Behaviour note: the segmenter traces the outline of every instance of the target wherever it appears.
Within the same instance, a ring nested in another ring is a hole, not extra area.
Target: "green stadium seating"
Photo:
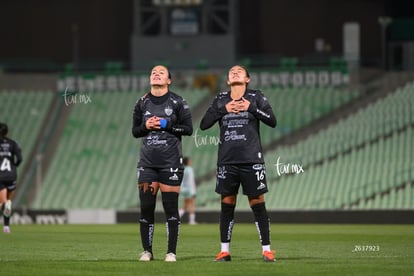
[[[53,91],[0,91],[0,100],[1,104],[0,113],[0,121],[7,123],[9,127],[9,136],[18,142],[22,149],[23,160],[22,167],[26,164],[31,153],[36,145],[36,140],[41,130],[42,125],[44,122],[53,99]]]

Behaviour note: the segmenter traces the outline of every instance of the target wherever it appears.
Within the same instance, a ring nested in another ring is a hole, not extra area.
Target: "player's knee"
[[[141,215],[141,220],[143,219],[148,222],[152,223],[154,220],[154,214],[156,202],[156,196],[152,194],[151,190],[147,189],[146,190],[140,189],[139,192],[140,203]]]
[[[251,208],[253,212],[256,219],[261,218],[268,218],[268,216],[265,204],[266,203],[262,202],[251,206]]]
[[[221,201],[223,203],[231,205],[236,205],[237,200],[237,196],[235,195],[225,195],[227,196],[222,196]]]
[[[235,206],[234,204],[230,204],[224,203],[222,201],[221,206],[221,213],[223,217],[232,218],[234,217]]]
[[[179,219],[178,206],[178,198],[179,194],[175,192],[162,192],[162,200],[164,209],[167,219],[174,217],[178,219]]]

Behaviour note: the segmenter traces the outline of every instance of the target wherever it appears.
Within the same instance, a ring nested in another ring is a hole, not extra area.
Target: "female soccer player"
[[[248,89],[247,86],[250,81],[249,73],[243,66],[235,65],[228,72],[227,83],[230,87],[230,91],[220,92],[209,107],[200,124],[200,128],[204,130],[209,128],[218,122],[220,129],[220,141],[218,151],[216,192],[221,195],[220,234],[221,242],[221,252],[216,256],[216,261],[231,261],[230,244],[234,222],[234,213],[238,191],[241,184],[243,190],[243,194],[247,195],[250,206],[254,214],[255,220],[262,246],[263,261],[272,262],[276,260],[270,248],[270,223],[265,204],[264,194],[268,191],[265,174],[265,167],[260,138],[259,125],[260,121],[271,127],[276,127],[276,118],[268,101],[261,91]]]
[[[16,188],[17,172],[17,168],[22,161],[22,157],[21,150],[18,144],[13,140],[7,137],[8,131],[8,126],[4,123],[0,123],[0,207],[3,213],[3,218],[4,222],[3,233],[10,233],[10,229],[9,225],[12,208],[12,199]]]
[[[182,97],[170,91],[171,77],[168,69],[164,66],[158,65],[153,68],[150,75],[150,92],[141,97],[136,103],[133,112],[133,120],[132,133],[135,138],[141,138],[142,142],[138,167],[138,184],[140,203],[140,232],[142,244],[144,250],[140,257],[139,261],[149,261],[153,260],[152,244],[154,231],[154,215],[157,192],[161,189],[163,207],[166,216],[168,240],[168,250],[165,258],[165,262],[175,262],[180,220],[178,209],[178,199],[183,173],[183,167],[181,135],[191,135],[193,130],[191,113],[188,105]]]

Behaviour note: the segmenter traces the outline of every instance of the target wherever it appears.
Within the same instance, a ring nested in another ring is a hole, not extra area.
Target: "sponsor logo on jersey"
[[[144,115],[144,116],[151,115],[151,113],[147,110]]]
[[[159,139],[159,136],[155,135],[148,135],[146,139],[146,144],[149,145],[164,145],[168,146],[167,140],[165,139]]]
[[[264,169],[264,165],[262,164],[255,164],[251,167],[255,170],[260,170]]]
[[[7,143],[2,143],[1,146],[2,150],[6,151],[10,150],[10,147],[11,145]]]
[[[246,134],[238,134],[237,131],[233,130],[234,131],[226,131],[224,135],[224,140],[225,142],[230,141],[242,140],[246,141],[247,139],[245,135]]]

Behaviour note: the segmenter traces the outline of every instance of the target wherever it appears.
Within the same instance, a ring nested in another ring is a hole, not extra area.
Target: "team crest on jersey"
[[[168,116],[170,116],[172,114],[173,110],[170,106],[167,106],[164,110],[165,114]]]

